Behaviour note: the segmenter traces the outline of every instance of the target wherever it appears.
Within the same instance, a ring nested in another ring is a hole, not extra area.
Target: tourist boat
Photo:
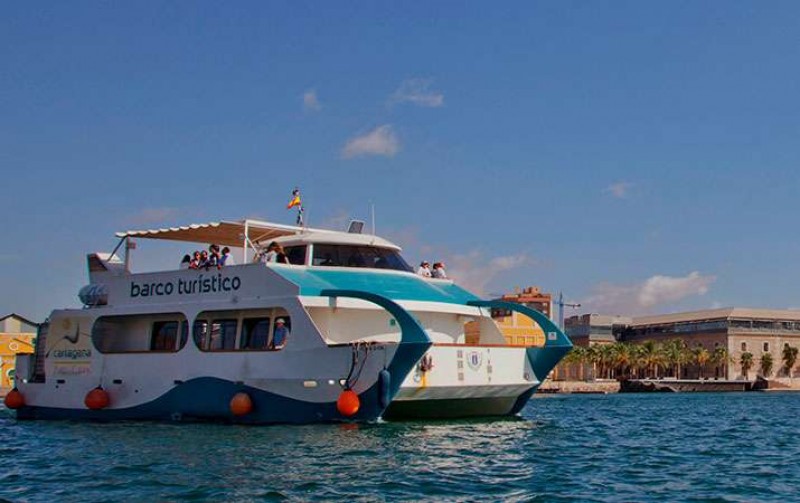
[[[117,233],[120,241],[113,252],[88,254],[89,284],[79,291],[83,309],[54,310],[39,332],[35,353],[17,357],[17,386],[4,401],[22,419],[174,420],[214,420],[259,424],[444,417],[516,415],[572,343],[545,315],[519,304],[480,299],[448,279],[425,278],[414,273],[401,256],[399,246],[377,236],[361,233],[362,222],[353,222],[347,232],[283,225],[249,219]],[[151,272],[131,272],[132,249],[143,239],[215,244],[234,248],[239,265]],[[534,319],[546,334],[538,347],[509,346],[491,316],[493,309],[517,311]],[[260,261],[269,242],[282,244],[288,263]]]

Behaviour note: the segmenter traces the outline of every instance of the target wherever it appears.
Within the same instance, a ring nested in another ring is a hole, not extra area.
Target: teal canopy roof
[[[323,269],[275,267],[271,269],[300,287],[299,295],[318,296],[322,290],[336,289],[362,291],[381,295],[393,300],[406,300],[439,302],[464,305],[469,301],[478,300],[477,296],[450,282],[428,281],[414,274],[402,274],[356,269],[329,270]]]

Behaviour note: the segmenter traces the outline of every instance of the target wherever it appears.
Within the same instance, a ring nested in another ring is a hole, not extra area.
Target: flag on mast
[[[301,197],[299,188],[295,187],[292,193],[292,197],[287,205],[287,210],[297,206],[298,212],[296,221],[296,225],[300,226],[304,226],[303,215],[304,209],[302,205]]]
[[[291,209],[295,206],[301,206],[301,200],[299,188],[295,188],[292,193],[292,197],[290,201],[287,206],[287,209]]]

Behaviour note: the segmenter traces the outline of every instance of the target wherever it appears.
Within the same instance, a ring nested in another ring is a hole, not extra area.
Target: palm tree
[[[610,378],[613,367],[614,349],[611,344],[601,344],[596,346],[595,346],[597,353],[597,359],[600,364],[601,374],[605,378]]]
[[[584,361],[586,364],[591,366],[591,375],[590,379],[594,381],[597,377],[597,355],[596,346],[592,345],[586,346],[584,357]]]
[[[746,380],[748,379],[749,370],[753,367],[753,354],[749,352],[742,352],[740,359],[740,363],[743,375]]]
[[[711,360],[716,367],[723,366],[723,376],[727,379],[727,365],[730,360],[727,348],[719,346],[714,349]]]
[[[681,365],[688,363],[691,358],[691,354],[685,342],[681,339],[673,339],[664,344],[664,350],[667,361],[673,366],[674,376],[677,379],[681,377]]]
[[[643,346],[640,344],[630,344],[629,346],[631,354],[631,361],[630,365],[632,376],[637,379],[640,378],[640,371],[646,366],[643,362]]]
[[[772,371],[773,365],[773,357],[771,353],[764,353],[762,355],[760,368],[762,373],[762,377],[769,377]]]
[[[699,377],[702,379],[704,376],[704,370],[706,365],[711,359],[711,355],[708,350],[701,346],[696,348],[693,352],[694,361],[698,366]]]
[[[620,342],[612,345],[612,354],[614,365],[618,370],[618,374],[626,378],[629,374],[628,370],[632,363],[633,359],[633,350],[630,344]]]
[[[584,367],[588,357],[588,348],[583,346],[574,346],[563,359],[563,362],[570,366],[570,372],[573,367],[578,365],[578,380],[584,380]]]
[[[787,375],[792,379],[792,370],[797,360],[798,354],[798,348],[785,344],[782,352],[782,356],[783,366]]]
[[[646,370],[646,376],[651,376],[658,379],[658,368],[664,361],[660,346],[650,339],[642,344],[639,354],[642,365]]]

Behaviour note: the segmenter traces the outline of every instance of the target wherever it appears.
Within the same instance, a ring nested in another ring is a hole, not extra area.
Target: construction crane
[[[564,331],[564,307],[570,307],[576,309],[582,306],[580,303],[565,303],[563,300],[563,293],[559,292],[558,300],[556,304],[559,308],[559,327]]]

